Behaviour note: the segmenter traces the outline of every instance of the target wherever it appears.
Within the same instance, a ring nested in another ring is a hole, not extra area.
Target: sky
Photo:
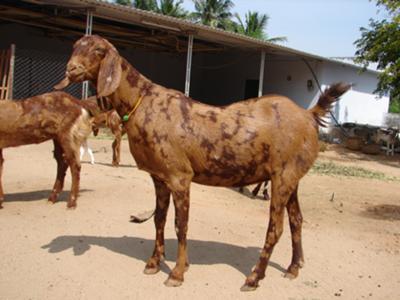
[[[244,21],[244,16],[249,10],[267,14],[269,18],[268,26],[266,31],[269,37],[286,36],[288,41],[282,45],[302,51],[327,57],[351,57],[355,55],[356,48],[353,43],[361,36],[360,27],[367,27],[370,18],[377,19],[382,19],[387,17],[386,13],[376,7],[375,1],[363,0],[233,0],[235,5],[232,11],[239,13]],[[192,0],[184,0],[183,6],[188,10],[193,11],[194,7]]]

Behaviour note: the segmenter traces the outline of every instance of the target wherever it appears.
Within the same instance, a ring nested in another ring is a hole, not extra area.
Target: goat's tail
[[[325,89],[324,91],[320,96],[318,101],[316,105],[309,110],[313,115],[317,123],[321,126],[326,127],[326,121],[322,118],[331,110],[332,104],[339,100],[340,96],[341,96],[350,89],[351,85],[341,82],[330,85],[330,87]]]

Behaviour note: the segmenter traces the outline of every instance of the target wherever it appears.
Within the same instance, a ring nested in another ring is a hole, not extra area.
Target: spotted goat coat
[[[301,243],[301,230],[302,220],[297,193],[299,180],[308,172],[318,154],[318,125],[331,106],[350,86],[340,83],[334,84],[321,95],[316,106],[309,110],[302,109],[289,99],[278,95],[270,95],[238,102],[224,107],[209,106],[193,100],[178,91],[155,84],[140,73],[119,55],[115,47],[106,40],[98,36],[85,36],[75,43],[72,55],[68,63],[65,79],[55,87],[60,89],[72,82],[90,81],[97,86],[98,96],[107,96],[120,116],[131,115],[126,125],[131,152],[139,168],[150,173],[156,190],[156,205],[155,216],[156,238],[154,250],[145,267],[145,273],[150,274],[156,273],[164,256],[164,229],[171,193],[175,208],[175,223],[178,242],[178,251],[176,263],[165,284],[169,286],[178,286],[183,282],[185,271],[189,264],[187,252],[187,236],[189,211],[189,195],[191,182],[214,186],[237,187],[270,180],[272,187],[269,223],[264,246],[257,264],[246,280],[242,290],[254,290],[265,275],[265,271],[273,249],[283,231],[284,211],[288,211],[292,238],[293,256],[287,272],[288,277],[295,277],[303,263],[303,253]]]
[[[2,151],[5,148],[23,145],[40,143],[52,139],[54,143],[54,157],[57,162],[57,174],[53,189],[48,199],[50,202],[56,202],[59,195],[63,188],[66,171],[70,166],[72,177],[72,184],[71,191],[67,205],[70,208],[76,206],[76,202],[79,190],[80,172],[79,147],[91,132],[91,118],[88,110],[82,106],[82,102],[68,94],[63,92],[54,92],[16,101],[5,100],[0,102],[0,209],[4,199],[4,195],[1,181],[3,165],[4,161]]]

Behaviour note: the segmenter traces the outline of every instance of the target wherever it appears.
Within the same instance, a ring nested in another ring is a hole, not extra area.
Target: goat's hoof
[[[302,266],[305,263],[303,262],[299,262],[298,264],[294,264],[289,266],[284,276],[284,277],[289,279],[292,280],[298,277],[299,271],[299,270]]]
[[[298,274],[296,274],[288,271],[284,274],[284,278],[286,278],[292,280],[296,278],[297,278]]]
[[[144,271],[142,272],[147,275],[152,275],[158,273],[160,271],[160,267],[145,267]]]
[[[50,196],[48,199],[48,203],[51,204],[53,204],[57,202],[57,196]]]
[[[170,287],[177,287],[182,285],[183,281],[184,280],[174,279],[176,278],[169,277],[164,283],[165,286]]]
[[[244,292],[248,292],[253,291],[257,289],[257,284],[253,286],[254,285],[244,284],[240,289],[240,291]]]
[[[67,206],[68,211],[69,210],[73,210],[76,209],[77,206],[76,203],[68,203]]]

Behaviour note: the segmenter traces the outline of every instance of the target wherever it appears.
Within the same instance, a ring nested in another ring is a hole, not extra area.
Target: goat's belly
[[[45,134],[37,134],[29,133],[31,134],[25,133],[27,134],[15,133],[8,133],[0,132],[0,148],[16,147],[18,146],[32,144],[36,144],[44,142],[50,139],[52,139],[51,135]]]
[[[227,168],[226,169],[216,170],[204,170],[201,172],[196,172],[193,178],[193,182],[205,185],[213,186],[230,187],[238,187],[261,182],[266,180],[270,178],[270,174],[263,168],[256,168],[255,170],[251,170],[244,168],[235,168],[231,169]]]

